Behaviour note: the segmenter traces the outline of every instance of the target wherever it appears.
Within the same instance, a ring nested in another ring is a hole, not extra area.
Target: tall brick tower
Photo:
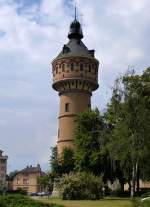
[[[78,113],[82,112],[89,107],[91,107],[91,100],[92,92],[98,88],[98,68],[99,64],[98,60],[94,56],[94,50],[88,50],[88,49],[81,40],[83,38],[82,29],[80,24],[76,19],[71,23],[70,28],[69,35],[68,33],[69,42],[62,47],[62,51],[60,53],[52,62],[53,83],[52,88],[59,92],[60,101],[59,120],[58,135],[57,150],[59,155],[60,155],[64,147],[69,147],[74,148],[74,139],[75,133],[74,135],[75,125],[75,118]]]

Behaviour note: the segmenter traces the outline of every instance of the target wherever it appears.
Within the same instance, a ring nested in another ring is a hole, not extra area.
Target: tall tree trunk
[[[136,173],[136,168],[134,163],[133,162],[132,171],[132,175],[131,188],[131,195],[130,195],[133,199],[135,192],[135,187]]]
[[[129,178],[128,182],[129,188],[130,193],[131,191],[131,180]]]
[[[124,180],[122,180],[120,184],[121,184],[121,190],[123,194],[124,192]]]
[[[136,189],[138,196],[139,194],[139,190],[140,186],[139,185],[139,171],[138,162],[137,160],[136,167],[136,175],[137,185]]]

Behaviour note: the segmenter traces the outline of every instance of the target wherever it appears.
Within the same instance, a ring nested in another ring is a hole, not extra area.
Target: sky
[[[8,172],[15,170],[20,170],[27,165],[36,165],[40,163],[44,171],[49,169],[50,149],[57,144],[57,126],[58,122],[57,118],[59,110],[59,98],[57,92],[52,89],[52,70],[51,63],[61,50],[64,44],[68,42],[67,36],[70,24],[74,18],[74,9],[75,1],[71,0],[0,0],[0,147],[8,157]],[[77,10],[77,18],[81,22],[84,36],[83,41],[89,49],[95,49],[96,58],[100,61],[99,72],[99,89],[93,93],[92,100],[92,108],[98,107],[102,111],[105,109],[110,97],[114,81],[116,78],[124,73],[130,68],[134,68],[137,73],[141,73],[145,69],[150,66],[149,56],[150,42],[150,14],[149,12],[150,4],[149,0],[86,0],[76,0]]]

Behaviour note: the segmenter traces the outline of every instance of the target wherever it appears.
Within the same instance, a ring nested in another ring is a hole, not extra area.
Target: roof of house
[[[37,173],[41,173],[41,175],[44,175],[44,173],[41,169],[40,165],[39,164],[35,167],[31,166],[33,165],[28,166],[20,171],[17,172],[16,175],[19,174],[24,174]]]

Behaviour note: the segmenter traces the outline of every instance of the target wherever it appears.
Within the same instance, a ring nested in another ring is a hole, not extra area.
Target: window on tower
[[[64,73],[65,66],[66,65],[62,64],[62,70]]]
[[[66,103],[65,106],[65,112],[69,112],[69,103]]]
[[[80,70],[83,71],[83,64],[81,62],[80,66]]]
[[[91,65],[89,65],[89,72],[91,72]]]
[[[59,128],[58,133],[58,137],[59,139],[60,130]]]
[[[71,71],[75,70],[74,69],[74,65],[75,64],[71,63]]]

